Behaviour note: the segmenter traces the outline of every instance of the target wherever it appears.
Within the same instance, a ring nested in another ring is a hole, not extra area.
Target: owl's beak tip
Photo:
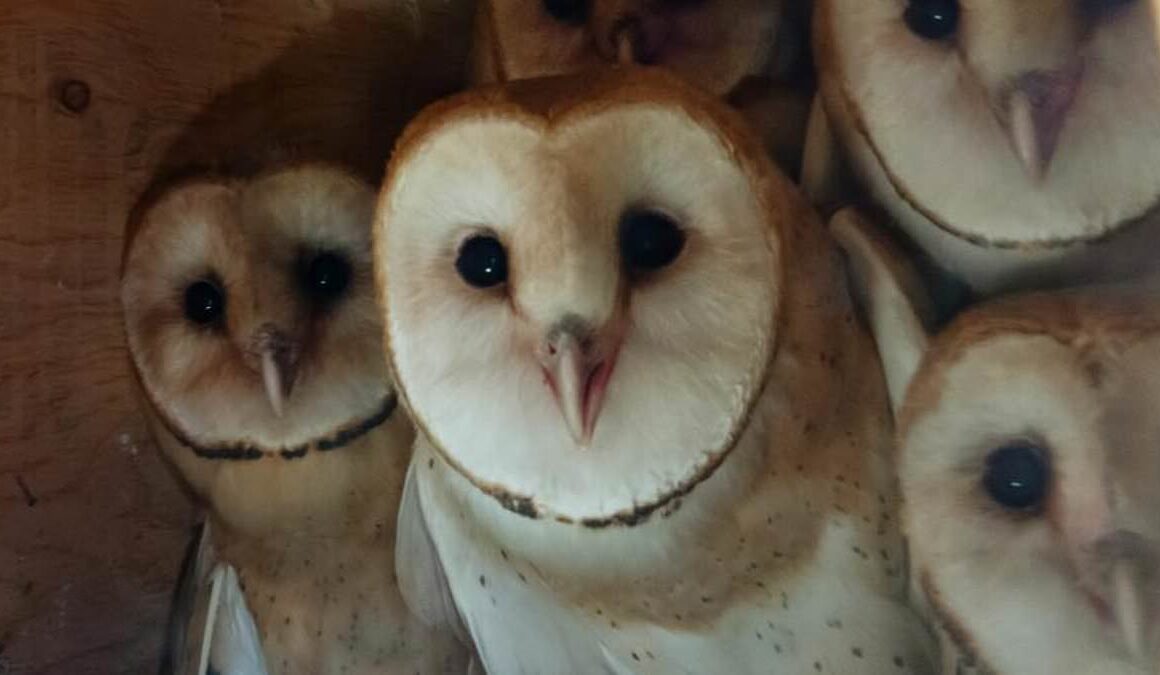
[[[1137,657],[1144,656],[1145,612],[1141,602],[1141,593],[1137,576],[1126,561],[1121,561],[1113,567],[1111,575],[1111,596],[1114,618],[1130,651]]]
[[[1016,155],[1030,179],[1039,183],[1046,176],[1069,111],[1073,104],[1080,81],[1079,68],[1068,68],[1058,71],[1042,72],[1036,71],[1025,74],[1017,78],[1006,99],[1005,120],[1009,136]]]
[[[612,368],[612,360],[600,358],[593,350],[571,333],[563,332],[550,341],[540,358],[548,382],[554,393],[569,434],[578,447],[586,447],[590,444],[603,401],[604,393]]]
[[[268,349],[262,352],[261,359],[261,369],[263,384],[267,398],[275,415],[280,418],[284,415],[285,401],[293,389],[293,375],[291,366],[276,350]]]

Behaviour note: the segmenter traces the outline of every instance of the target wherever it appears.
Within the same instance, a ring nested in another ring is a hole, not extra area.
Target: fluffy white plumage
[[[268,671],[259,635],[233,567],[218,560],[207,524],[198,529],[192,552],[183,573],[180,603],[187,614],[177,618],[166,658],[182,660],[180,664],[170,663],[168,667],[195,675],[206,675],[211,672],[244,675],[265,675]]]
[[[1160,670],[1160,518],[1155,488],[1160,478],[1160,430],[1154,412],[1160,389],[1160,318],[1154,310],[1156,285],[1096,287],[1018,296],[983,304],[959,316],[944,332],[929,338],[912,306],[915,289],[901,279],[902,263],[888,243],[854,212],[844,211],[835,216],[835,232],[855,262],[899,414],[899,469],[914,578],[947,640],[962,650],[961,661],[998,675],[1069,673],[1140,675]]]
[[[807,152],[806,182],[820,200],[849,198],[835,191],[834,168],[845,162],[870,198],[888,211],[893,221],[931,258],[937,270],[962,280],[984,297],[1010,290],[1131,277],[1156,270],[1152,253],[1160,239],[1160,160],[1160,51],[1156,2],[955,0],[934,3],[887,0],[819,0],[815,24],[815,47],[823,114],[814,115]]]
[[[872,673],[929,672],[933,659],[926,631],[905,603],[905,565],[895,521],[887,401],[871,345],[851,315],[838,260],[815,216],[731,114],[705,95],[657,71],[622,71],[508,85],[465,94],[428,110],[403,137],[380,202],[375,243],[389,349],[401,390],[421,429],[402,507],[398,564],[404,597],[426,621],[459,628],[472,640],[488,672],[805,672]],[[667,242],[664,223],[678,224],[684,246],[671,258],[643,268],[635,237],[650,227],[657,248]],[[489,257],[471,284],[462,269],[481,237]],[[560,359],[579,361],[584,386],[573,389]]]
[[[256,175],[201,176],[163,187],[146,199],[133,224],[122,284],[127,339],[153,431],[164,454],[208,511],[206,529],[176,602],[174,652],[167,656],[178,673],[294,673],[463,672],[468,656],[452,636],[431,631],[410,616],[392,580],[396,515],[414,431],[397,402],[381,351],[381,320],[375,303],[368,235],[375,195],[370,186],[341,167],[298,163],[271,167]]]

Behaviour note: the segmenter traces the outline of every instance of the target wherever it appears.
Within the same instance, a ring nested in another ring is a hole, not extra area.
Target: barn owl
[[[776,171],[749,130],[723,104],[661,70],[606,70],[476,90],[431,107],[404,132],[376,211],[374,250],[392,370],[421,432],[400,508],[397,566],[404,598],[427,622],[469,634],[486,670],[493,673],[880,673],[929,672],[932,639],[905,601],[905,573],[889,456],[889,410],[872,344],[852,315],[836,250],[799,193]]]
[[[767,147],[782,166],[796,173],[800,159],[813,83],[798,81],[807,70],[809,3],[801,0],[481,0],[478,6],[470,67],[472,81],[483,83],[571,73],[610,63],[657,65],[670,68],[694,84],[732,101],[763,135]]]
[[[208,522],[191,560],[178,623],[188,627],[176,640],[175,666],[179,673],[296,673],[463,672],[467,659],[455,638],[426,628],[408,613],[392,577],[396,515],[414,431],[398,404],[382,355],[380,319],[375,302],[369,237],[374,200],[372,187],[336,166],[303,163],[271,168],[253,176],[190,177],[156,192],[138,212],[127,253],[121,291],[129,349],[157,441],[181,478],[208,507]]]
[[[1005,292],[1088,282],[1121,280],[1155,270],[1154,253],[1160,239],[1160,85],[1160,52],[1155,0],[817,0],[814,43],[821,98],[811,121],[803,180],[818,201],[841,198],[843,168],[929,258],[931,277],[959,280],[980,299]]]
[[[899,257],[859,214],[846,209],[834,217],[833,230],[851,257],[880,349],[898,419],[898,461],[913,578],[945,634],[962,652],[962,663],[996,675],[1098,674],[1154,675],[1160,671],[1160,420],[1155,413],[1160,392],[1160,315],[1155,304],[1158,285],[1098,286],[1009,296],[970,308],[940,333],[928,336],[924,311]]]

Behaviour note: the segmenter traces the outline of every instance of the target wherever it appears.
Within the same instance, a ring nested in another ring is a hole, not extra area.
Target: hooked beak
[[[1080,82],[1080,74],[1077,67],[1056,71],[1035,71],[1019,76],[1006,97],[1005,122],[1014,149],[1027,174],[1034,180],[1041,180],[1046,174]]]
[[[275,415],[279,417],[283,415],[285,400],[291,393],[294,383],[296,371],[296,351],[288,338],[282,332],[265,326],[254,338],[255,351],[258,357],[261,376],[268,400]]]
[[[597,355],[590,342],[565,329],[555,331],[541,351],[540,361],[570,434],[577,445],[588,446],[602,405],[604,394],[614,363],[614,359],[602,359]]]
[[[1157,547],[1138,534],[1122,530],[1107,534],[1083,549],[1073,549],[1071,553],[1074,563],[1081,572],[1081,584],[1087,578],[1086,588],[1101,614],[1115,632],[1120,635],[1133,658],[1145,661],[1150,658],[1158,618],[1157,614],[1156,585],[1160,579],[1157,575]]]
[[[1130,561],[1122,560],[1114,565],[1111,574],[1111,604],[1114,618],[1132,655],[1137,658],[1146,657],[1147,613],[1144,598],[1145,588],[1141,573]]]
[[[284,369],[278,365],[278,360],[274,353],[268,350],[262,353],[262,375],[267,397],[276,416],[281,417],[283,413],[285,397],[289,395],[292,384],[284,373]]]

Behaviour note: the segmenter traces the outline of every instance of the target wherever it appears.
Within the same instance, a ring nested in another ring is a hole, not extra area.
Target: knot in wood
[[[58,93],[58,100],[65,110],[75,114],[80,114],[87,109],[91,101],[91,90],[88,84],[80,80],[72,79],[64,81],[60,86]]]

